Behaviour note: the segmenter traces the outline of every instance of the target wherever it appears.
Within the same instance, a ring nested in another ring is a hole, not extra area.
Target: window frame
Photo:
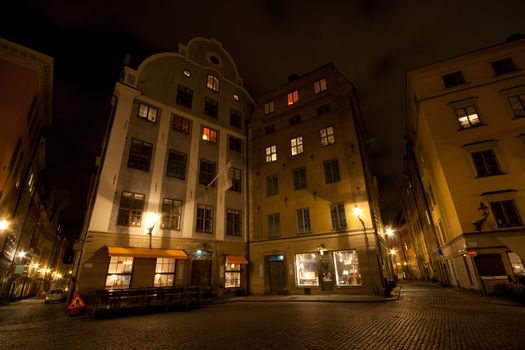
[[[279,183],[278,174],[273,174],[275,175],[270,175],[266,177],[267,194],[268,198],[270,196],[274,196],[279,194]]]
[[[268,237],[271,238],[279,237],[281,236],[280,223],[280,213],[276,212],[278,213],[271,213],[267,214],[268,230]]]
[[[477,127],[483,125],[477,108],[475,104],[467,104],[469,105],[464,105],[460,107],[459,106],[454,108],[454,112],[458,123],[460,128],[460,130],[474,128],[472,127]],[[478,120],[474,124],[473,120]],[[475,118],[470,118],[475,115]],[[463,119],[465,122],[460,121]],[[474,113],[471,113],[473,109]],[[464,114],[459,114],[462,112]]]
[[[243,140],[239,138],[235,137],[231,135],[228,135],[228,146],[229,150],[235,151],[241,153],[242,153],[242,148]]]
[[[204,142],[208,142],[216,144],[217,142],[217,134],[218,134],[217,130],[214,129],[206,126],[202,126],[201,133],[201,138]]]
[[[170,198],[163,198],[161,209],[161,221],[160,225],[161,229],[166,230],[180,231],[182,226],[182,220],[183,202],[184,201]]]
[[[242,237],[242,211],[237,209],[228,208],[226,211],[226,235],[236,237]]]
[[[230,126],[234,127],[240,130],[242,130],[242,112],[232,108],[230,108],[230,118],[229,122]]]
[[[137,112],[137,117],[140,119],[145,120],[154,124],[156,124],[158,115],[159,115],[159,109],[148,104],[139,101],[139,104]],[[141,111],[143,111],[144,106],[146,111],[145,115],[142,115]],[[151,112],[154,111],[154,116],[150,116],[150,112]]]
[[[498,228],[518,227],[523,226],[523,222],[520,215],[518,208],[514,199],[504,199],[498,200],[489,201],[489,205],[491,209],[493,216],[495,222]],[[516,220],[516,222],[512,223],[511,220]],[[509,205],[505,208],[504,205]],[[515,216],[513,218],[509,216]]]
[[[288,106],[294,105],[294,104],[298,103],[299,99],[299,97],[298,90],[294,90],[290,92],[289,92],[287,96],[287,102]]]
[[[518,70],[513,59],[511,57],[507,57],[502,59],[490,62],[492,68],[495,75],[497,76],[517,71]]]
[[[130,148],[128,158],[127,167],[148,172],[149,172],[152,158],[153,154],[153,144],[136,138],[132,138],[130,144]],[[147,149],[149,145],[149,153]],[[136,145],[137,147],[133,146]]]
[[[231,166],[228,170],[230,173],[232,185],[232,186],[228,189],[232,191],[241,193],[242,191],[242,170],[238,168],[232,167]]]
[[[199,162],[199,176],[198,183],[207,187],[216,176],[217,169],[216,162],[201,158]],[[215,186],[215,182],[214,181],[211,185],[211,186]],[[213,172],[211,169],[212,165],[213,167]]]
[[[179,83],[177,87],[176,104],[187,107],[188,108],[192,108],[193,92],[193,90]]]
[[[339,166],[338,158],[334,158],[327,160],[323,161],[323,164],[325,176],[325,183],[328,184],[335,183],[341,181],[340,167]]]
[[[215,207],[212,205],[198,203],[196,213],[196,220],[195,231],[202,233],[214,233],[214,216]],[[212,215],[207,216],[208,213]]]
[[[309,212],[309,208],[297,208],[296,211],[297,234],[305,234],[310,233],[312,232],[311,223]]]
[[[122,191],[118,209],[117,216],[116,225],[120,226],[137,227],[141,227],[142,219],[144,210],[145,200],[145,195],[141,193],[132,192],[126,191]],[[128,194],[130,198],[129,205],[125,202],[123,202],[123,198]],[[126,224],[123,219],[127,217]],[[136,197],[142,197],[141,199],[137,199]],[[124,203],[128,206],[123,207]]]
[[[108,264],[108,268],[106,274],[106,280],[104,288],[106,290],[125,289],[129,289],[131,285],[131,281],[133,272],[134,258],[125,256],[111,256]],[[125,283],[123,283],[119,286],[115,286],[115,281],[110,286],[109,282],[111,278],[117,279],[119,276],[124,277]]]
[[[174,114],[173,119],[172,125],[172,129],[178,132],[185,134],[189,134],[191,130],[191,122],[190,120]]]
[[[214,91],[218,93],[219,91],[220,82],[218,78],[215,76],[211,74],[208,74],[207,77],[206,85],[208,89]]]
[[[295,156],[303,153],[304,151],[303,141],[303,137],[301,136],[297,136],[297,137],[290,139],[290,148],[291,156]]]
[[[159,288],[164,287],[171,287],[175,285],[176,275],[176,258],[157,257],[156,260],[154,279],[153,283],[153,287]],[[157,277],[167,277],[168,282],[171,275],[171,283],[157,283]],[[161,269],[167,265],[167,272],[163,272],[166,270]]]
[[[477,176],[475,177],[484,177],[498,175],[502,174],[502,170],[497,158],[495,150],[492,148],[485,148],[478,150],[474,150],[470,152],[470,156],[472,160]],[[475,159],[478,154],[481,158]]]
[[[343,230],[348,228],[348,224],[345,207],[345,202],[335,202],[329,204],[330,211],[330,215],[331,225],[332,229],[337,230]]]
[[[166,176],[179,179],[181,180],[185,180],[186,171],[187,163],[187,154],[170,149],[168,153],[167,161]]]
[[[266,163],[271,163],[277,161],[277,147],[274,143],[274,145],[267,146],[265,149],[266,159]]]
[[[275,104],[273,100],[264,104],[264,114],[267,115],[272,113],[275,112]]]
[[[217,119],[218,119],[219,113],[219,101],[216,100],[210,97],[205,97],[204,112],[204,114],[212,118]]]
[[[520,93],[509,96],[507,96],[507,102],[513,114],[513,118],[517,119],[520,118],[524,118],[525,116],[525,92],[521,93]],[[518,100],[514,102],[514,103],[510,100],[513,99]],[[520,108],[515,108],[518,103],[519,107]]]
[[[307,188],[307,181],[306,168],[307,167],[303,166],[301,167],[297,167],[292,170],[293,186],[294,191],[305,189]]]
[[[314,82],[314,94],[318,94],[322,92],[327,90],[327,83],[326,78],[322,78]]]
[[[334,129],[332,125],[328,126],[320,129],[320,134],[321,146],[324,147],[334,144],[335,144],[335,133]],[[324,131],[325,135],[322,135]]]
[[[466,83],[463,73],[460,69],[459,71],[452,72],[441,76],[445,89],[451,88],[462,85]]]

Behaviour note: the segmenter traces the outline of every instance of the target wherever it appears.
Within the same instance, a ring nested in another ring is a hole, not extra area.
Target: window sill
[[[509,173],[501,172],[500,173],[484,175],[479,175],[475,177],[476,179],[481,178],[485,178],[495,176],[503,175],[507,175]]]
[[[488,126],[488,124],[482,123],[479,124],[465,128],[460,127],[458,130],[459,131],[469,130],[478,128]]]

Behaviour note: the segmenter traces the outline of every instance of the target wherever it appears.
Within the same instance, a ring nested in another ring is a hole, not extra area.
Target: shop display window
[[[318,276],[317,259],[317,254],[313,253],[307,253],[303,254],[296,254],[295,259],[296,276],[296,280],[297,286],[301,287],[305,287],[318,286],[319,284]]]
[[[110,262],[107,275],[105,289],[126,289],[130,287],[130,283],[131,279],[133,264],[133,257],[118,257],[112,256]]]
[[[241,285],[241,266],[240,264],[230,263],[226,263],[225,266],[225,288],[233,288],[240,287]]]
[[[154,283],[154,287],[165,287],[174,285],[175,274],[176,258],[157,258],[155,272]]]
[[[336,275],[336,280],[337,286],[358,286],[362,285],[362,280],[359,265],[358,256],[356,250],[347,250],[343,251],[333,251],[334,264]]]

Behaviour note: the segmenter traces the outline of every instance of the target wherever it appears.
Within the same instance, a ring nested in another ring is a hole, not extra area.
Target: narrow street
[[[71,318],[64,313],[65,304],[44,304],[42,300],[32,299],[0,307],[0,348],[5,349],[185,349],[367,349],[525,349],[525,333],[523,329],[525,307],[483,301],[476,295],[427,283],[403,283],[400,298],[396,301],[367,303],[243,302],[212,305],[188,312],[174,312],[98,320],[88,317]]]

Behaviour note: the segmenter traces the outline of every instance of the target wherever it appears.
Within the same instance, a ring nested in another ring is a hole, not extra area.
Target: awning
[[[184,250],[176,249],[166,249],[150,248],[152,249],[144,248],[124,247],[108,246],[108,256],[124,256],[142,258],[155,258],[159,257],[168,258],[184,259],[188,259],[188,255]]]
[[[521,259],[525,259],[525,237],[522,235],[517,235],[515,236],[510,236],[502,237],[498,236],[497,239],[499,240],[505,245],[512,251],[519,255]]]
[[[230,255],[226,255],[226,263],[229,264],[248,264],[248,260],[243,256]]]

